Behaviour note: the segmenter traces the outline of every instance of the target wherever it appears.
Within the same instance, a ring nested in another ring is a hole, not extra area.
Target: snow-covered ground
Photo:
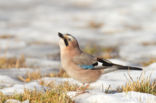
[[[77,38],[80,43],[80,46],[83,47],[90,43],[99,45],[102,47],[113,47],[117,48],[119,57],[111,59],[112,62],[127,65],[133,65],[142,66],[141,63],[146,62],[152,58],[156,58],[156,1],[154,0],[84,0],[68,0],[64,1],[60,0],[15,0],[11,3],[10,0],[0,0],[0,36],[10,36],[10,38],[0,38],[0,56],[11,57],[19,57],[23,54],[26,59],[26,63],[30,68],[23,68],[19,69],[15,68],[9,69],[0,69],[0,91],[5,94],[10,95],[15,92],[20,93],[24,92],[24,88],[31,89],[37,88],[37,90],[44,90],[46,87],[41,86],[38,82],[38,80],[28,83],[24,83],[18,80],[16,76],[22,76],[28,72],[39,70],[42,74],[46,74],[50,72],[57,72],[60,65],[58,41],[57,33],[60,32],[73,34]],[[106,74],[101,76],[101,77],[97,82],[90,84],[93,89],[84,94],[74,97],[75,92],[69,92],[69,96],[77,103],[156,103],[156,96],[144,93],[133,92],[123,93],[113,93],[107,94],[102,91],[106,89],[110,86],[110,90],[115,90],[119,87],[125,84],[128,80],[127,78],[129,73],[135,80],[143,73],[140,71],[118,71]],[[144,68],[144,77],[151,75],[152,80],[156,80],[156,64],[154,63]],[[53,81],[60,82],[67,81],[81,85],[82,84],[70,78],[52,78],[46,77],[41,79],[47,82]],[[39,68],[31,68],[33,66],[37,67]],[[25,103],[29,103],[28,99]]]

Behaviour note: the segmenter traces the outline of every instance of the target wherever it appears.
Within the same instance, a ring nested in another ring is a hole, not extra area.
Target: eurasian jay
[[[94,82],[103,74],[111,72],[118,70],[142,70],[142,68],[135,67],[129,66],[125,66],[113,63],[108,60],[103,59],[101,58],[95,57],[89,54],[83,52],[80,48],[77,40],[76,39],[76,38],[69,34],[66,34],[58,33],[58,35],[60,38],[59,42],[60,50],[61,61],[61,65],[68,75],[74,79],[79,81],[84,84],[85,83],[89,83],[87,84]]]

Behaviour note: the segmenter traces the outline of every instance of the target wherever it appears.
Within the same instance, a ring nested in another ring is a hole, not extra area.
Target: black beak
[[[62,33],[58,32],[58,36],[63,39],[66,46],[68,46],[68,41],[67,40]]]
[[[58,36],[63,39],[64,39],[64,37],[62,33],[58,32]]]

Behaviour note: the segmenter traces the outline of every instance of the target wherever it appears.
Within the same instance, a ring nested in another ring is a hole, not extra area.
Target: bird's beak
[[[58,32],[58,36],[62,39],[63,39],[66,46],[68,46],[68,42],[66,38],[62,33]]]
[[[64,35],[62,33],[58,32],[58,36],[63,39],[65,39]]]

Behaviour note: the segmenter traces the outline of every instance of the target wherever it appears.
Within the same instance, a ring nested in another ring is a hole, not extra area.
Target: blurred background
[[[6,0],[0,0],[0,56],[5,57],[18,57],[24,56],[27,64],[36,65],[42,66],[40,60],[43,62],[48,60],[50,61],[43,64],[50,65],[50,62],[56,63],[56,61],[59,61],[59,53],[58,38],[57,34],[58,32],[71,34],[77,38],[79,42],[81,47],[84,51],[97,56],[103,57],[107,59],[116,59],[136,65],[145,66],[152,62],[155,62],[156,54],[156,0],[64,0],[12,0],[14,1]]]
[[[135,80],[139,83],[137,78],[144,76],[149,76],[144,82],[140,81],[145,85],[145,92],[151,92],[151,94],[156,94],[155,91],[153,93],[151,90],[155,90],[155,82],[153,82],[150,90],[149,87],[150,81],[145,82],[149,80],[155,81],[156,71],[155,73],[156,61],[156,0],[0,0],[0,98],[3,92],[3,94],[9,95],[17,93],[24,93],[25,89],[30,89],[39,91],[41,90],[45,91],[51,82],[52,88],[55,81],[59,83],[67,81],[71,83],[77,83],[73,80],[61,69],[60,52],[58,42],[59,41],[58,32],[72,34],[78,41],[82,50],[88,53],[111,61],[118,64],[142,67],[144,72],[136,71],[123,71],[121,70],[103,75],[101,77],[98,81],[92,84],[93,87],[98,90],[112,90],[118,91],[118,87],[123,87],[128,80],[133,80],[134,87],[130,81],[130,88],[140,86],[140,84],[136,85]],[[137,96],[132,93],[130,99],[134,97],[138,99],[140,103],[140,97],[145,97],[140,94]],[[119,92],[119,96],[115,94],[112,100],[117,97],[121,97],[123,101],[123,96]],[[55,92],[54,95],[57,94],[60,101],[60,93]],[[66,99],[63,91],[61,93],[63,98]],[[142,91],[142,83],[141,88],[135,91]],[[126,79],[131,76],[134,79]],[[18,96],[20,101],[22,96]],[[49,97],[51,100],[51,92],[50,93]],[[42,92],[44,100],[45,96]],[[30,94],[33,99],[35,97]],[[106,98],[108,97],[107,92],[106,94]],[[92,101],[93,100],[89,98],[88,100]],[[108,101],[111,100],[109,96]],[[97,97],[95,100],[99,101]],[[47,87],[43,87],[44,84]],[[125,88],[128,88],[127,84]],[[59,91],[59,88],[55,89]],[[144,98],[142,102],[145,102]],[[144,75],[145,71],[146,75]],[[6,99],[8,99],[7,95]],[[148,98],[148,100],[152,100]]]

